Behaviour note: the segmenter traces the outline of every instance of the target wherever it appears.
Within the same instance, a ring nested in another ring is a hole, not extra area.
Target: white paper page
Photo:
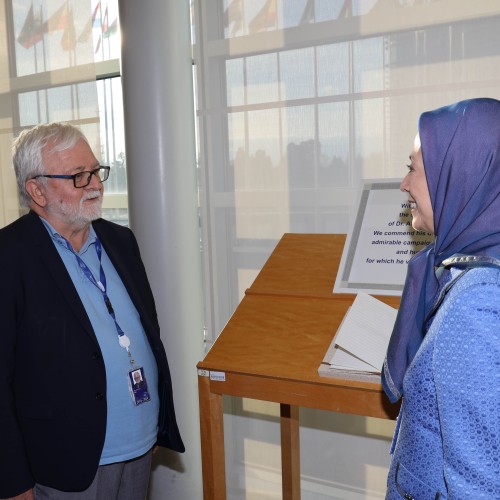
[[[368,372],[375,372],[374,368],[370,365],[340,348],[336,348],[332,357],[330,364],[331,368],[345,370]]]
[[[397,310],[363,292],[358,294],[336,335],[335,340],[336,344],[372,366],[378,371],[381,370],[394,324],[397,314]]]

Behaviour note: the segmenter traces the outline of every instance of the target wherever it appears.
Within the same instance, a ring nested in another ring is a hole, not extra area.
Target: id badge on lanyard
[[[126,350],[132,367],[127,374],[127,380],[129,389],[133,402],[136,406],[151,400],[149,392],[146,378],[143,367],[136,367],[130,349],[131,342],[129,337],[124,333],[117,321],[115,313],[110,300],[107,294],[106,283],[106,277],[101,263],[102,247],[98,238],[96,236],[95,245],[96,252],[99,260],[100,270],[99,280],[96,279],[87,265],[79,255],[74,252],[69,241],[65,240],[68,248],[75,256],[80,267],[88,280],[100,290],[103,296],[104,302],[110,315],[114,321],[117,330],[119,345]]]
[[[136,406],[151,400],[150,395],[148,391],[147,381],[142,367],[134,368],[129,371],[128,376],[128,382],[129,388],[133,401]]]

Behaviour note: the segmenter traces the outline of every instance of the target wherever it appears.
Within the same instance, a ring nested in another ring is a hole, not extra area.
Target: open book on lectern
[[[323,376],[339,376],[339,374],[366,375],[380,375],[387,348],[397,314],[397,310],[365,293],[358,293],[356,298],[344,317],[318,370],[319,374]]]

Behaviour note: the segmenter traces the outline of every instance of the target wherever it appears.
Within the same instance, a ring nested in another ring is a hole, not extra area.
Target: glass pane
[[[314,0],[296,0],[291,2],[287,1],[283,2],[283,27],[286,28],[297,26],[301,24],[309,22],[308,15],[309,11],[315,12],[313,7],[312,10],[310,6],[314,4]]]
[[[315,18],[316,22],[326,21],[331,20],[342,18],[347,16],[347,9],[345,0],[315,0]]]
[[[15,70],[17,76],[22,76],[93,63],[93,55],[90,37],[89,1],[76,0],[43,1],[24,0],[12,1],[12,6],[15,42],[13,46],[15,53]]]
[[[19,120],[20,126],[31,126],[41,123],[55,121],[75,121],[95,118],[95,106],[96,100],[95,83],[91,82],[54,87],[22,93],[18,95],[19,109]]]
[[[372,38],[357,40],[353,42],[353,62],[354,92],[364,92],[384,89],[384,61],[383,38],[378,36],[377,38]]]
[[[105,3],[100,0],[92,0],[92,36],[95,61],[100,61],[120,58],[120,53],[121,39],[120,35],[118,13],[118,0],[107,0]]]
[[[387,177],[385,170],[385,151],[384,147],[385,133],[384,108],[385,100],[380,98],[359,101],[355,102],[355,157],[356,163],[360,168],[361,177],[367,179]]]
[[[236,106],[245,104],[245,91],[244,68],[244,59],[242,58],[227,60],[226,63],[226,71],[227,93],[227,106]]]
[[[311,23],[326,21],[339,20],[350,17],[368,15],[376,6],[378,0],[222,0],[221,4],[224,34],[224,38],[229,38],[295,27]]]
[[[289,185],[289,190],[314,187],[317,183],[316,176],[316,150],[314,116],[314,106],[286,107],[282,113],[282,136],[283,150],[286,151],[286,162],[288,171]]]
[[[126,163],[122,98],[121,79],[117,77],[98,81],[97,83],[99,102],[101,137],[101,147],[100,156],[103,163],[111,166],[110,174],[109,178],[106,182],[106,191],[109,193],[127,193]]]
[[[348,43],[340,43],[336,44],[319,46],[316,49],[316,56],[318,95],[323,96],[346,94],[349,92],[349,47]]]
[[[349,104],[346,102],[330,103],[319,105],[318,110],[318,151],[319,165],[318,182],[321,187],[331,186],[332,187],[339,187],[349,185],[349,163],[350,133]]]
[[[312,97],[314,96],[314,52],[313,48],[302,49],[286,51],[279,54],[280,84],[280,96],[281,100],[288,100]]]
[[[234,190],[244,189],[248,186],[247,173],[248,155],[245,138],[246,134],[245,119],[245,113],[231,113],[228,117],[228,131],[229,163],[230,169],[233,169],[234,173]]]
[[[114,222],[123,226],[128,226],[129,222],[128,213],[128,209],[120,208],[103,208],[102,214],[103,218]]]
[[[267,110],[248,112],[248,137],[249,185],[246,187],[258,187],[264,189],[275,188],[277,180],[274,175],[275,169],[281,162],[282,154],[280,143],[280,125],[279,110],[275,109]]]
[[[249,57],[246,58],[247,84],[247,103],[251,104],[275,101],[279,100],[278,78],[277,55],[275,52],[274,54],[267,54]]]

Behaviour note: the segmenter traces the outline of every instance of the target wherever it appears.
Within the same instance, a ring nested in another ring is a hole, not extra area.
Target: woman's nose
[[[408,179],[407,181],[408,175],[408,173],[403,179],[400,184],[400,190],[404,192],[409,192],[408,183]]]

